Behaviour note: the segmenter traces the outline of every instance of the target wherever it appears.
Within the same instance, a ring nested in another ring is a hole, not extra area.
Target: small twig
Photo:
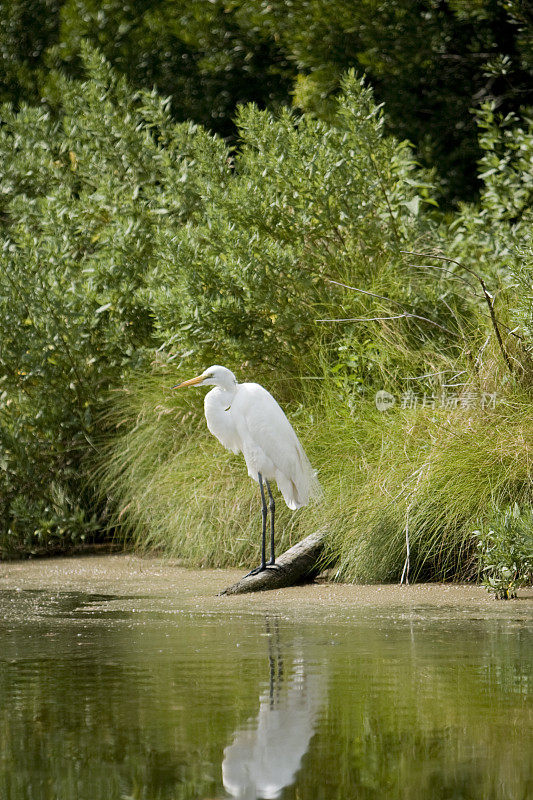
[[[490,339],[490,332],[489,335],[482,346],[479,350],[475,361],[476,371],[481,366],[482,362],[482,358],[484,351],[489,343]]]
[[[506,329],[509,335],[512,335],[519,339],[519,340],[524,341],[525,337],[520,334],[516,333],[517,328],[511,329],[506,325],[500,321],[500,325]]]
[[[323,323],[328,322],[366,322],[388,320],[407,318],[412,318],[424,321],[457,338],[457,333],[429,319],[413,313],[402,313],[404,314],[390,316],[366,318],[336,318],[318,319],[314,321]]]
[[[409,533],[409,515],[410,505],[407,510],[405,531],[406,547],[406,556],[400,582],[401,586],[404,582],[405,577],[405,584],[409,585],[410,552]]]
[[[410,554],[409,522],[409,516],[411,508],[414,502],[414,496],[422,475],[423,467],[429,465],[429,462],[420,467],[418,477],[414,488],[411,493],[411,497],[413,498],[409,504],[406,511],[405,537],[406,545],[406,557],[400,581],[401,586],[404,582],[405,578],[405,585],[409,585]]]
[[[317,322],[356,322],[376,321],[396,319],[404,318],[407,314],[400,314],[400,315],[366,318],[330,318],[320,319],[314,320]]]
[[[425,265],[411,264],[411,263],[407,266],[413,267],[417,269],[432,269],[441,271],[446,273],[452,276],[456,280],[465,284],[471,290],[475,297],[480,297],[476,293],[474,287],[471,282],[449,269],[435,265]]]
[[[434,258],[440,260],[446,261],[450,263],[454,263],[460,267],[474,276],[478,280],[482,281],[479,275],[473,270],[465,266],[456,260],[445,256],[428,253],[423,253],[415,251],[410,251],[400,250],[401,253],[423,257],[428,258]]]
[[[434,265],[419,265],[410,263],[408,266],[418,269],[436,269],[445,272],[453,277],[454,279],[464,283],[471,291],[473,296],[477,299],[481,299],[481,296],[475,292],[474,288],[471,283],[454,272],[445,268]],[[500,320],[497,321],[501,328],[505,328],[508,334],[513,336],[521,341],[524,341],[524,337],[518,333],[516,328],[512,329]],[[404,253],[408,251],[400,251]]]
[[[369,154],[370,160],[377,176],[379,185],[385,199],[391,222],[393,231],[397,242],[400,243],[400,237],[397,226],[386,189],[380,172],[378,168],[374,154],[371,151]]]
[[[467,372],[464,370],[458,373],[455,373],[454,370],[449,369],[447,370],[440,371],[424,374],[419,376],[409,377],[409,380],[418,380],[439,375],[443,375],[448,373],[454,373],[455,378],[464,373]]]
[[[315,322],[337,322],[360,321],[378,321],[390,319],[397,319],[406,317],[410,317],[427,322],[437,327],[454,336],[458,335],[457,334],[427,318],[418,315],[411,312],[406,312],[401,315],[383,317],[367,318],[350,318],[328,319],[320,319]],[[355,287],[346,284],[332,279],[325,279],[330,283],[370,296],[377,298],[396,305],[404,309],[406,308],[405,304],[394,299],[379,295],[375,293]]]
[[[406,306],[399,301],[398,301],[372,292],[348,285],[344,283],[330,279],[326,279],[328,282],[357,292],[363,294],[384,300],[387,302],[395,304],[403,308]]]

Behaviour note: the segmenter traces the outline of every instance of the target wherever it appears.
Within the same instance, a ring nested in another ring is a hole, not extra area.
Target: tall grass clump
[[[530,505],[533,493],[532,476],[533,440],[529,399],[519,392],[496,399],[494,408],[401,408],[401,397],[389,411],[379,412],[372,398],[363,398],[355,405],[339,401],[339,388],[322,375],[320,391],[301,380],[295,388],[300,401],[290,404],[290,416],[319,475],[325,492],[324,500],[292,514],[279,502],[278,547],[283,549],[316,529],[326,533],[328,563],[335,564],[337,579],[369,582],[399,580],[405,561],[407,532],[410,546],[410,579],[475,579],[479,573],[477,541],[472,534],[481,521],[490,519],[494,506],[517,502]],[[260,519],[257,487],[249,480],[242,457],[230,454],[206,431],[201,392],[171,393],[175,372],[167,367],[157,369],[115,404],[116,422],[130,425],[128,432],[119,436],[106,463],[103,485],[115,500],[118,515],[137,546],[170,553],[191,565],[246,566],[258,558]]]
[[[470,579],[478,576],[477,553],[471,530],[476,520],[489,518],[494,503],[508,503],[513,497],[530,504],[532,498],[531,465],[533,438],[524,439],[524,427],[528,422],[529,406],[518,402],[514,407],[492,409],[484,413],[457,410],[450,412],[427,410],[392,410],[377,417],[374,411],[360,417],[361,427],[375,445],[362,452],[350,495],[349,525],[332,529],[329,539],[331,557],[337,565],[339,578],[359,581],[400,580],[405,562],[407,539],[410,547],[410,579]],[[342,506],[346,515],[346,498]]]

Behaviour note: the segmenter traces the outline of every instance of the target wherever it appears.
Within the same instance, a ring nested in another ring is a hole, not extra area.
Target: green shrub
[[[448,254],[455,257],[466,266],[479,271],[486,280],[498,281],[503,289],[508,287],[514,272],[521,270],[525,255],[531,247],[531,234],[533,219],[533,181],[531,177],[531,166],[533,159],[533,121],[530,110],[525,109],[521,118],[511,113],[504,117],[496,111],[493,103],[486,103],[480,109],[477,115],[482,156],[479,163],[479,178],[482,183],[480,202],[474,205],[464,204],[451,224],[444,229],[442,234],[448,241]]]
[[[409,148],[384,134],[382,113],[365,84],[352,74],[346,76],[333,125],[283,112],[276,116],[251,105],[241,110],[237,120],[241,144],[226,189],[206,205],[204,218],[192,220],[178,232],[162,228],[160,234],[161,257],[149,278],[150,298],[159,334],[175,353],[192,355],[205,364],[223,358],[290,372],[306,369],[301,346],[313,351],[321,340],[338,340],[336,326],[316,324],[322,318],[398,313],[398,306],[431,319],[415,327],[407,321],[403,330],[418,342],[433,339],[432,321],[454,322],[452,313],[439,299],[447,289],[427,275],[397,275],[404,261],[399,249],[411,241],[430,242],[434,226],[425,209],[434,204],[429,176],[417,169]],[[380,295],[392,294],[392,300],[357,293],[332,284],[331,280],[357,284]]]
[[[174,119],[199,122],[223,136],[235,135],[234,117],[237,104],[253,101],[272,110],[279,104],[295,105],[327,119],[342,77],[349,68],[365,71],[379,101],[386,103],[388,128],[399,138],[415,142],[419,158],[432,167],[438,164],[439,180],[449,199],[475,197],[478,192],[475,164],[479,154],[474,115],[469,110],[483,98],[494,98],[500,108],[515,112],[531,99],[531,17],[528,5],[521,0],[440,3],[416,0],[399,0],[395,3],[372,0],[328,0],[300,0],[289,4],[284,0],[215,0],[191,3],[186,0],[130,0],[3,0],[0,22],[0,100],[38,103],[56,101],[60,94],[54,85],[56,70],[66,70],[71,77],[83,77],[83,64],[78,54],[84,41],[90,41],[130,83],[134,89],[156,87],[162,95],[170,97]]]
[[[149,362],[158,343],[149,303],[143,295],[147,273],[159,257],[154,246],[160,225],[178,228],[201,211],[207,197],[219,190],[227,170],[225,145],[190,124],[175,125],[170,119],[167,104],[155,94],[133,95],[124,80],[116,77],[98,54],[86,48],[85,57],[88,78],[82,85],[62,80],[60,114],[54,117],[43,109],[24,108],[18,113],[4,105],[0,130],[0,229],[1,239],[0,262],[0,440],[2,457],[0,475],[0,552],[19,551],[20,539],[27,551],[42,551],[57,538],[76,540],[93,534],[100,513],[87,480],[86,463],[97,451],[106,426],[101,419],[109,388],[120,385],[129,369]]]
[[[522,508],[516,503],[502,511],[497,511],[492,518],[479,529],[472,532],[478,541],[480,567],[482,572],[483,582],[489,591],[493,593],[497,599],[507,599],[516,597],[517,588],[533,584],[533,511],[530,507]]]

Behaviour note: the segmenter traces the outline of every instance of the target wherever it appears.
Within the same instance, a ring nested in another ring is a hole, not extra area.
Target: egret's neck
[[[229,370],[225,370],[221,375],[217,375],[213,380],[215,387],[220,390],[232,394],[236,392],[238,385],[234,375]]]
[[[229,406],[234,398],[239,384],[234,383],[231,385],[216,385],[208,394],[212,399],[227,405]]]

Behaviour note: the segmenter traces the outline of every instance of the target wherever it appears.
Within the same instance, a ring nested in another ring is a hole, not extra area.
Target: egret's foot
[[[245,578],[251,576],[256,575],[264,571],[266,571],[267,567],[266,563],[265,565],[261,565],[258,567],[254,569],[249,572],[244,576]]]
[[[268,562],[269,563],[260,566],[252,570],[244,576],[244,578],[256,575],[268,570],[283,570],[282,566],[276,563]]]

